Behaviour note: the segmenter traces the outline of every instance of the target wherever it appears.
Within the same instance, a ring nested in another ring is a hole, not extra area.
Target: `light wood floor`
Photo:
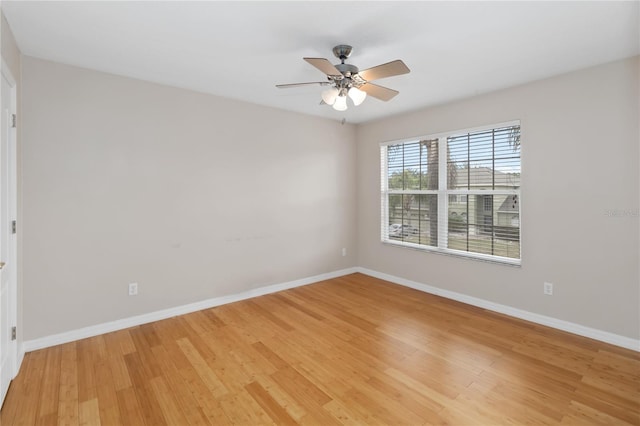
[[[38,351],[27,353],[20,373],[11,386],[1,414],[1,425],[67,424],[100,425],[157,425],[368,424],[409,425],[432,424],[471,425],[515,424],[605,424],[609,425],[640,424],[640,354],[380,281],[363,275],[356,274]]]

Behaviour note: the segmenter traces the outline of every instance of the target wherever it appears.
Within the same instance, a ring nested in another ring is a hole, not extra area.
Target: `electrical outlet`
[[[128,292],[130,296],[133,296],[138,294],[138,283],[129,283],[128,288]]]
[[[545,295],[553,295],[553,284],[551,283],[545,282],[544,284],[543,291]]]
[[[343,257],[347,256],[347,250],[346,248],[342,248],[342,255]]]

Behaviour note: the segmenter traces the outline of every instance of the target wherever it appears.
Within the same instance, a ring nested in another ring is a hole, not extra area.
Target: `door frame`
[[[7,210],[9,222],[17,219],[17,126],[9,128],[9,139],[7,143],[7,156],[2,157],[0,167],[7,167],[6,176],[8,180],[7,188],[8,192],[7,197],[8,206]],[[17,249],[17,228],[15,233],[9,233],[8,248],[9,252],[6,261],[11,267],[7,278],[9,282],[9,322],[8,327],[18,326],[17,321],[17,278],[18,274],[17,261],[18,256]],[[10,114],[17,114],[17,83],[3,58],[1,62],[0,77],[5,77],[10,87],[10,94],[0,93],[0,96],[9,96],[9,102]],[[19,339],[17,338],[9,344],[9,363],[11,379],[15,378],[21,365],[22,357],[19,348]],[[21,331],[18,330],[18,337]],[[0,401],[1,406],[3,401]]]

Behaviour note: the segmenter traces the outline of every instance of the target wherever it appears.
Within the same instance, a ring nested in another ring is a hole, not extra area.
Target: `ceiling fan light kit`
[[[348,45],[338,45],[333,48],[333,53],[342,62],[333,66],[326,58],[302,58],[306,61],[324,73],[328,81],[320,82],[285,84],[275,85],[279,88],[289,88],[316,84],[330,87],[322,91],[321,95],[323,103],[331,106],[338,111],[344,111],[348,108],[347,103],[348,96],[355,106],[362,104],[368,95],[387,102],[400,92],[371,83],[374,80],[409,73],[409,69],[401,60],[397,60],[361,71],[353,64],[345,64],[345,60],[351,55],[352,47]]]
[[[348,94],[355,106],[357,106],[361,104],[366,99],[367,95],[367,93],[361,90],[356,87],[351,87],[349,90]]]
[[[337,96],[338,98],[339,91],[340,90],[335,87],[331,87],[331,88],[324,90],[321,95],[323,101],[328,105],[332,105],[335,103]]]
[[[347,110],[347,97],[345,96],[338,96],[335,101],[333,105],[333,108],[338,111],[343,111]]]

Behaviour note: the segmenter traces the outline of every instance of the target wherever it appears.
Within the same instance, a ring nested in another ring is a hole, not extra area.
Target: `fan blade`
[[[329,76],[342,76],[341,72],[325,58],[302,58],[306,61],[318,69],[325,74]]]
[[[371,81],[388,77],[405,74],[410,72],[409,68],[405,65],[403,61],[399,60],[396,60],[391,62],[370,68],[359,72],[358,75],[367,81]]]
[[[305,86],[310,85],[316,85],[325,86],[333,84],[329,82],[306,82],[304,83],[280,84],[276,85],[277,88],[289,88]]]
[[[370,96],[374,97],[383,101],[389,101],[399,93],[398,91],[370,83],[367,83],[359,87],[359,89],[365,92]]]

